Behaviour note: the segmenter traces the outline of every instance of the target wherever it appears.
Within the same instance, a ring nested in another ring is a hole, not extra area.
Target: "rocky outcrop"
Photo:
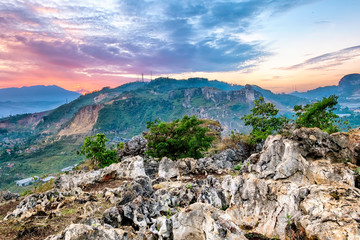
[[[20,198],[20,195],[17,193],[13,193],[9,191],[0,191],[0,203],[1,203],[12,200],[16,200]]]
[[[251,85],[246,85],[243,89],[235,91],[224,91],[214,88],[207,87],[199,88],[192,88],[184,90],[184,100],[182,104],[183,108],[190,108],[192,107],[191,103],[191,99],[196,96],[203,96],[205,100],[213,101],[217,105],[226,102],[233,101],[237,101],[241,103],[246,103],[250,104],[254,102],[254,100],[262,96],[261,93],[254,90]],[[173,98],[174,93],[172,93],[168,98]]]
[[[211,205],[200,203],[196,203],[191,205],[183,211],[178,214],[172,219],[172,223],[173,227],[172,232],[173,236],[176,236],[175,239],[183,240],[190,239],[204,239],[208,240],[217,239],[227,239],[231,240],[240,239],[246,239],[243,232],[230,218],[227,214],[217,208],[211,206]]]
[[[219,190],[223,189],[223,193],[229,201],[230,207],[227,211],[237,225],[250,225],[254,231],[259,232],[269,237],[277,236],[282,239],[287,237],[285,229],[289,223],[293,223],[300,229],[304,229],[307,237],[311,239],[355,239],[360,237],[357,225],[357,220],[360,213],[359,205],[360,201],[359,189],[354,187],[354,176],[353,171],[342,163],[336,163],[335,160],[341,160],[348,156],[349,152],[339,147],[333,136],[323,133],[317,129],[299,129],[294,132],[293,136],[289,138],[279,136],[272,136],[267,139],[263,151],[250,159],[255,163],[248,166],[239,177],[225,177]]]
[[[7,216],[3,219],[8,220],[14,218],[20,218],[21,220],[25,219],[29,219],[36,216],[47,216],[51,214],[51,213],[56,215],[56,212],[64,206],[69,204],[75,202],[83,204],[90,202],[97,201],[96,196],[92,194],[84,192],[78,189],[79,190],[75,190],[67,192],[59,192],[55,190],[48,191],[44,193],[31,194],[22,200],[17,206],[15,210],[7,214]]]
[[[159,168],[158,173],[159,177],[166,178],[171,178],[176,177],[179,175],[179,171],[177,161],[173,161],[170,159],[166,157],[165,157],[160,160]]]
[[[144,159],[139,156],[127,158],[119,163],[113,164],[103,169],[97,170],[92,170],[88,172],[73,172],[69,174],[63,174],[58,177],[54,182],[55,187],[61,191],[68,191],[78,187],[83,189],[94,184],[111,180],[126,178],[132,179],[138,176],[146,176],[144,164]]]
[[[25,198],[7,218],[28,219],[35,216],[48,215],[70,202],[79,201],[85,204],[81,208],[83,222],[71,225],[57,235],[49,236],[47,240],[65,239],[248,239],[359,239],[360,193],[356,183],[358,177],[354,174],[355,164],[358,160],[357,149],[359,132],[339,133],[330,135],[317,129],[301,128],[288,137],[278,135],[268,137],[261,152],[252,154],[242,165],[238,172],[231,171],[232,167],[244,159],[232,148],[216,155],[196,160],[189,158],[173,161],[167,158],[161,159],[157,166],[153,160],[140,157],[125,158],[122,162],[97,171],[71,173],[62,175],[55,183],[59,192],[53,191],[42,194],[34,194]],[[97,192],[87,193],[85,186],[100,184],[108,181],[119,181],[117,186],[101,188]],[[108,208],[102,210],[100,218],[98,209],[103,205],[98,199],[106,200]],[[78,187],[85,189],[73,191]]]
[[[144,137],[140,136],[133,136],[129,141],[124,144],[124,148],[118,151],[118,158],[121,159],[124,157],[129,156],[139,156],[137,155],[143,156],[146,150],[146,147],[147,141]]]

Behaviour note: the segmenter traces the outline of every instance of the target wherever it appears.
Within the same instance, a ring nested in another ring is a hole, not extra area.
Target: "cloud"
[[[139,72],[159,74],[190,72],[217,72],[242,70],[256,66],[257,62],[270,54],[260,41],[244,41],[233,36],[237,34],[246,34],[252,32],[252,22],[265,15],[279,14],[299,5],[311,2],[310,0],[293,0],[289,1],[277,0],[265,0],[229,1],[215,0],[211,1],[169,0],[158,1],[150,0],[104,0],[100,1],[42,0],[15,1],[5,0],[0,3],[0,27],[6,47],[10,51],[7,55],[14,55],[21,54],[23,61],[32,61],[39,68],[48,68],[55,71],[68,72],[84,72],[88,69],[101,69],[105,66],[109,69],[126,74],[138,74]]]
[[[333,52],[327,53],[308,59],[305,61],[301,63],[288,67],[283,68],[281,69],[288,70],[303,69],[303,68],[307,69],[316,70],[328,68],[335,66],[341,65],[345,62],[352,59],[356,58],[360,56],[360,45],[356,45],[358,46],[355,46],[343,49]]]

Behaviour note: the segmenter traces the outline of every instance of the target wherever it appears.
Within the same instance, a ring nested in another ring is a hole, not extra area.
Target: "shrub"
[[[234,169],[235,170],[239,171],[240,170],[242,169],[242,164],[239,164],[235,166]]]
[[[88,159],[91,159],[97,166],[102,167],[108,166],[113,163],[117,161],[116,150],[111,148],[109,149],[106,148],[106,142],[108,141],[105,135],[106,134],[97,134],[93,136],[85,138],[83,146],[81,148],[80,152],[77,153],[83,155]]]
[[[337,103],[338,96],[332,95],[327,98],[325,97],[321,100],[314,103],[305,105],[306,106],[298,105],[294,106],[294,110],[296,114],[296,118],[295,123],[296,127],[307,127],[311,128],[313,127],[317,127],[329,133],[339,132],[340,130],[341,121],[336,119],[340,117],[333,113],[338,102]],[[348,124],[345,121],[344,124]]]
[[[266,139],[270,135],[279,131],[288,121],[285,117],[280,116],[276,117],[279,111],[280,110],[276,109],[274,104],[270,103],[266,103],[263,97],[258,98],[260,99],[254,101],[255,107],[251,110],[251,114],[245,115],[240,119],[244,120],[245,126],[251,126],[252,128],[250,135],[251,136],[250,143],[254,144],[255,143]]]
[[[203,120],[199,120],[196,116],[189,117],[184,115],[183,119],[167,123],[156,120],[153,122],[147,122],[147,127],[149,131],[145,136],[148,142],[147,144],[148,148],[147,154],[153,157],[161,158],[165,156],[174,160],[176,159],[189,157],[196,158],[203,157],[202,151],[207,151],[215,137],[207,135],[210,130],[206,127],[201,127]]]

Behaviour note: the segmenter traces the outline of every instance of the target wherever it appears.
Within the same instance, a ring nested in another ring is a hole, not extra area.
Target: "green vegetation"
[[[124,149],[125,145],[124,142],[119,142],[117,145],[117,149]]]
[[[290,225],[293,219],[293,216],[289,215],[291,214],[286,214],[286,220],[288,225]]]
[[[148,150],[147,152],[150,156],[160,158],[165,156],[174,160],[176,159],[190,157],[195,158],[199,158],[203,156],[202,151],[206,151],[210,146],[215,137],[206,135],[210,130],[209,128],[200,126],[203,121],[194,116],[191,117],[185,116],[181,120],[177,120],[167,123],[156,120],[153,122],[147,122],[147,127],[150,131],[144,136],[148,141]]]
[[[226,210],[229,208],[229,205],[225,205],[221,207],[221,210],[225,211]]]
[[[52,174],[60,171],[62,168],[76,164],[83,160],[83,157],[76,154],[76,152],[81,146],[79,139],[70,137],[64,137],[60,140],[56,141],[49,141],[45,143],[34,142],[33,144],[21,146],[19,148],[22,152],[14,152],[10,154],[5,153],[0,156],[0,189],[7,189],[13,192],[22,192],[25,190],[32,190],[33,186],[31,185],[24,187],[20,187],[15,184],[15,181],[25,178],[35,176],[41,176],[45,174]],[[38,150],[30,151],[28,154],[25,150],[29,148],[29,146],[36,146],[40,148]],[[12,167],[7,166],[11,163],[15,165]]]
[[[311,128],[313,127],[317,127],[329,133],[332,133],[340,131],[340,127],[341,121],[336,119],[340,118],[335,113],[334,115],[334,110],[336,110],[335,106],[337,105],[338,101],[337,102],[338,96],[332,95],[327,98],[325,97],[321,100],[314,103],[305,105],[306,106],[298,105],[294,106],[294,110],[296,113],[296,118],[295,123],[296,127],[307,127]]]
[[[340,195],[339,195],[338,191],[334,190],[336,191],[331,192],[330,195],[331,196],[336,200],[339,200],[340,199]]]
[[[277,117],[279,110],[275,108],[275,105],[271,103],[265,103],[264,97],[260,97],[259,99],[254,101],[255,107],[251,110],[251,114],[245,115],[241,118],[244,122],[246,126],[251,126],[252,130],[250,134],[251,137],[250,142],[254,144],[255,143],[266,139],[270,135],[277,132],[284,126],[287,120],[284,116]]]
[[[239,171],[242,169],[242,164],[239,164],[235,166],[234,169],[234,170]]]
[[[250,139],[249,143],[253,144],[266,139],[268,135],[282,131],[284,132],[286,127],[293,128],[307,127],[310,128],[317,127],[329,133],[332,133],[340,131],[342,126],[348,125],[348,121],[342,121],[334,112],[336,108],[338,96],[333,95],[327,98],[325,97],[321,100],[304,106],[300,105],[295,105],[294,108],[296,119],[291,123],[285,116],[277,116],[279,110],[275,108],[275,105],[271,103],[265,103],[264,97],[260,97],[258,100],[254,100],[255,106],[251,111],[251,113],[241,118],[244,120],[246,126],[251,126],[252,130],[250,134]],[[234,139],[238,137],[233,131],[229,138]]]
[[[115,162],[117,162],[117,154],[116,150],[112,148],[108,149],[106,147],[106,142],[108,141],[105,135],[106,134],[97,134],[93,136],[85,138],[84,143],[80,150],[79,154],[83,155],[87,158],[94,162],[94,163],[100,167],[105,167]]]
[[[189,182],[186,186],[186,189],[191,189],[192,188],[192,184],[190,183]]]

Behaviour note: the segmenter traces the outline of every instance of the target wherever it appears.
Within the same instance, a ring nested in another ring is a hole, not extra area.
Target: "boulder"
[[[146,150],[146,147],[147,141],[144,137],[139,135],[140,136],[135,136],[130,139],[129,141],[124,144],[124,148],[118,151],[118,158],[121,159],[124,157],[129,156],[136,156],[138,155],[143,156]]]
[[[20,195],[17,193],[13,193],[9,191],[0,191],[0,203],[8,201],[15,199],[16,200],[20,198]]]
[[[146,198],[139,196],[133,200],[133,201],[119,207],[119,211],[123,212],[122,223],[127,224],[131,223],[131,225],[134,225],[142,231],[146,230],[148,226],[153,224],[154,219],[161,216],[159,210],[159,204],[154,199],[150,198]]]
[[[104,223],[108,224],[113,227],[116,228],[120,226],[122,221],[122,215],[117,207],[112,207],[104,211],[102,219],[103,219]]]
[[[166,157],[163,157],[161,160],[159,165],[158,176],[162,178],[168,179],[176,177],[179,175],[179,171],[177,161],[174,161]]]
[[[141,156],[136,156],[127,158],[120,163],[116,163],[102,169],[97,170],[93,170],[86,172],[73,172],[69,174],[61,174],[54,182],[54,187],[60,191],[69,191],[73,189],[78,188],[84,189],[89,186],[101,182],[118,179],[134,179],[139,176],[146,176],[144,164],[144,160]]]
[[[119,179],[124,178],[133,179],[139,176],[146,176],[144,164],[144,160],[141,156],[136,156],[134,157],[125,158],[125,159],[119,163],[113,164],[107,167],[102,170],[101,177],[102,179],[106,179],[106,176],[113,176],[114,179]]]
[[[144,166],[146,175],[153,179],[157,176],[159,167],[159,161],[157,161],[151,158],[145,158],[144,161]]]
[[[154,222],[154,223],[150,228],[151,233],[157,237],[157,239],[161,240],[170,239],[175,239],[172,232],[172,220],[164,216],[157,218]]]
[[[175,216],[171,217],[172,223],[173,231],[172,231],[174,239],[181,240],[186,240],[190,239],[197,240],[234,239],[240,240],[243,239],[247,239],[244,235],[241,229],[235,224],[231,220],[227,214],[222,211],[207,204],[200,203],[196,203],[191,205],[181,212]]]

